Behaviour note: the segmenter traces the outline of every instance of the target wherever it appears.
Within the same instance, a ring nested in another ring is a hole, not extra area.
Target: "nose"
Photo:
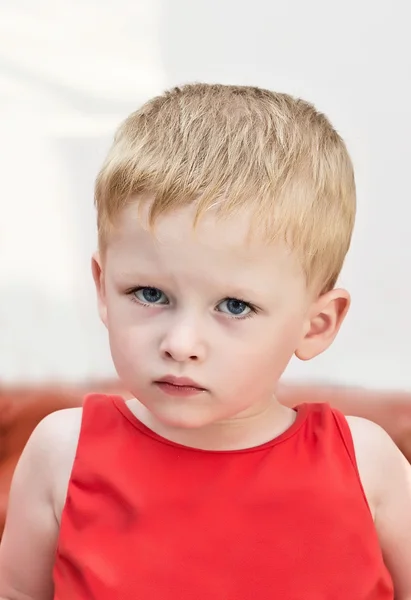
[[[198,324],[193,323],[191,320],[180,320],[168,327],[167,333],[163,337],[160,347],[160,351],[163,358],[177,362],[200,361],[204,360],[206,351],[205,347],[205,343]]]

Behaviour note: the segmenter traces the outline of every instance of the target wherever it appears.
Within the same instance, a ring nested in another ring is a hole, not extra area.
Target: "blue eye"
[[[218,311],[234,316],[239,317],[243,317],[247,315],[253,311],[250,305],[243,301],[233,298],[228,298],[221,302],[218,306]]]
[[[167,296],[160,290],[156,288],[152,287],[142,287],[133,291],[133,295],[135,296],[138,301],[144,304],[150,304],[163,305],[169,303]]]

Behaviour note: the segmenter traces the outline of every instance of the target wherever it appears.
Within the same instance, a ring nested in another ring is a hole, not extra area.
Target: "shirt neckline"
[[[297,413],[294,423],[285,431],[275,438],[257,446],[242,449],[224,450],[207,450],[184,445],[170,440],[156,433],[138,419],[127,405],[125,400],[120,396],[109,396],[110,399],[114,406],[128,422],[143,434],[151,438],[157,442],[173,447],[180,450],[205,454],[222,455],[241,454],[261,451],[284,442],[294,436],[300,429],[305,422],[309,414],[311,405],[307,404],[302,404],[293,408]]]

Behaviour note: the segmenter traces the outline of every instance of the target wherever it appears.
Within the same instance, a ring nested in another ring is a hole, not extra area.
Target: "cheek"
[[[147,363],[151,354],[149,350],[150,346],[150,340],[145,340],[141,333],[134,328],[118,327],[114,324],[109,329],[109,342],[112,360],[115,369],[125,388],[137,393],[139,382],[143,381]]]
[[[114,364],[118,373],[121,377],[132,369],[137,372],[146,355],[153,343],[153,337],[150,333],[150,328],[144,326],[139,317],[139,311],[129,299],[125,298],[112,298],[107,303],[107,324],[110,348]]]
[[[147,314],[145,309],[133,302],[129,296],[117,293],[112,289],[107,295],[107,324],[111,343],[114,345],[123,345],[126,347],[132,347],[144,339],[147,328],[144,323],[147,321]]]
[[[109,342],[114,361],[121,359],[122,362],[129,362],[137,366],[142,363],[150,353],[154,343],[152,334],[151,336],[146,328],[142,328],[134,324],[116,323],[115,321],[111,321],[108,328],[109,336]]]
[[[244,385],[245,381],[252,381],[254,386],[260,382],[263,386],[268,382],[276,382],[284,371],[298,346],[301,334],[302,324],[301,319],[294,316],[287,319],[262,323],[259,327],[254,329],[250,334],[231,346],[231,350],[222,353],[226,358],[222,360],[229,372],[235,374],[235,379],[240,385]]]

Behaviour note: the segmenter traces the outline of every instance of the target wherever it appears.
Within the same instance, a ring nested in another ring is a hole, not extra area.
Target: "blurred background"
[[[411,154],[411,37],[409,33],[411,6],[408,0],[309,0],[98,0],[0,0],[0,383],[76,382],[114,376],[105,331],[98,321],[90,270],[90,256],[97,243],[92,184],[118,123],[148,98],[171,86],[196,81],[259,85],[305,97],[327,114],[347,142],[356,167],[358,190],[358,218],[352,248],[340,281],[352,293],[352,308],[336,344],[326,353],[310,363],[292,362],[285,377],[384,388],[411,389],[411,237],[410,164]]]

